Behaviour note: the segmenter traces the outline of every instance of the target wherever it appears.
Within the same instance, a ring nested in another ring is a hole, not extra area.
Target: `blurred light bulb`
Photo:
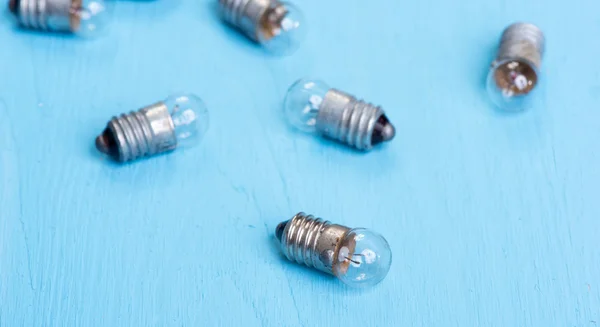
[[[497,56],[490,69],[487,80],[487,87],[488,93],[493,103],[501,109],[508,111],[521,111],[531,106],[539,83],[540,69],[545,47],[545,39],[541,30],[534,25],[525,23],[515,23],[506,28],[502,35]]]
[[[101,33],[105,28],[107,24],[107,16],[103,0],[9,0],[9,9],[15,16],[21,26],[34,29],[61,32],[74,33],[86,37],[94,37]]]
[[[392,140],[395,135],[395,129],[385,114],[382,108],[363,101],[341,91],[331,88],[324,82],[314,79],[300,79],[291,86],[287,92],[284,102],[284,112],[289,123],[301,131],[310,132],[315,132],[361,150],[369,150],[375,145]]]
[[[131,113],[112,118],[103,132],[96,140],[96,146],[101,152],[106,154],[116,161],[125,162],[165,152],[179,148],[187,148],[197,145],[208,129],[209,123],[208,111],[201,99],[192,94],[183,94],[181,95],[173,95],[162,101]]]
[[[273,0],[219,0],[220,7],[223,19],[230,24],[240,30],[251,39],[261,44],[270,52],[281,55],[285,55],[290,54],[296,50],[304,39],[306,33],[305,20],[301,11],[296,7],[290,3]]]
[[[368,287],[376,285],[384,279],[389,271],[392,259],[391,250],[386,240],[378,233],[362,228],[351,229],[347,227],[330,223],[319,218],[301,212],[289,220],[281,223],[277,226],[276,235],[282,251],[290,261],[295,261],[333,275],[349,286],[356,287]]]

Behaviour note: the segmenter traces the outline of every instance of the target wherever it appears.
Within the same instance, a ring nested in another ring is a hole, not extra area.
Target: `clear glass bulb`
[[[487,80],[487,91],[493,103],[501,109],[508,111],[521,111],[530,107],[537,92],[538,86],[539,73],[533,64],[525,60],[519,59],[507,59],[495,63],[490,69]]]
[[[281,2],[267,10],[263,16],[260,23],[259,40],[270,52],[280,55],[287,55],[296,51],[306,36],[305,20],[302,11],[292,4],[285,2]]]
[[[362,228],[357,228],[349,231],[340,242],[337,253],[334,260],[333,272],[341,281],[347,285],[354,287],[368,287],[376,285],[384,279],[389,271],[391,265],[392,257],[391,250],[385,238],[379,234],[370,230]]]
[[[209,118],[208,111],[203,101],[195,95],[191,94],[176,94],[169,97],[162,102],[169,108],[177,141],[177,147],[189,148],[198,144],[208,129],[209,123]]]
[[[95,37],[100,35],[105,31],[108,24],[108,15],[105,4],[103,0],[72,0],[70,17],[71,23],[71,30],[77,34],[86,37]]]
[[[293,126],[302,131],[307,132],[316,132],[316,119],[322,102],[330,88],[325,82],[314,79],[300,79],[290,86],[287,92],[284,102],[284,110],[287,121]]]

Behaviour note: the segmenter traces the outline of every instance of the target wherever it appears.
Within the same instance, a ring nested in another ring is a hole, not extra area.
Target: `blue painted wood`
[[[103,38],[92,41],[16,30],[6,18],[1,21],[0,39],[0,326],[503,326],[594,326],[600,323],[599,152],[600,42],[600,3],[586,0],[560,1],[376,1],[308,0],[301,3],[311,28],[306,42],[296,55],[283,59],[270,57],[225,26],[214,16],[212,1],[164,0],[160,1],[114,1],[112,30]],[[381,285],[362,293],[346,289],[336,280],[285,261],[272,244],[275,225],[301,209],[350,226],[366,226],[385,233],[395,254],[390,275]],[[279,104],[289,84],[306,74],[322,78],[332,85],[384,106],[398,129],[397,139],[385,148],[363,155],[331,143],[290,131],[283,121]],[[111,115],[138,108],[180,90],[201,94],[212,113],[212,126],[201,147],[124,166],[108,163],[93,149],[93,141]],[[483,81],[502,28],[518,19],[538,23],[548,35],[548,53],[544,63],[545,93],[534,109],[522,115],[500,116],[489,107]]]

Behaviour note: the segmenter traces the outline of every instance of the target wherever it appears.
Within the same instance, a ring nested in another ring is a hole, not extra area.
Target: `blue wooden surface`
[[[221,23],[214,13],[213,1],[165,0],[157,1],[113,1],[112,26],[106,37],[91,41],[18,30],[5,18],[0,28],[0,326],[511,326],[594,326],[600,323],[600,167],[600,107],[600,18],[600,2],[588,0],[557,1],[481,0],[368,1],[308,0],[300,2],[311,28],[305,44],[293,57],[272,58]],[[336,280],[285,261],[274,246],[272,235],[276,224],[302,210],[351,226],[367,226],[385,234],[395,255],[389,277],[375,288],[362,293],[345,288]],[[337,87],[384,106],[397,128],[397,140],[382,149],[363,155],[331,143],[290,131],[281,115],[280,102],[289,84],[305,75],[318,77]],[[212,125],[201,147],[124,166],[102,160],[92,142],[111,115],[131,110],[161,99],[175,91],[191,91],[201,95],[209,107]],[[502,116],[491,110],[484,89],[484,79],[502,28],[519,19],[535,22],[545,30],[549,45],[544,65],[545,93],[532,110],[522,115]]]

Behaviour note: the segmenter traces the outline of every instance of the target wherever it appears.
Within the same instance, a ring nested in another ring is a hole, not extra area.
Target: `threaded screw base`
[[[290,260],[332,274],[333,263],[338,244],[343,237],[350,229],[343,226],[332,224],[329,222],[300,212],[290,220],[280,223],[276,230],[276,235],[280,243],[282,252]]]
[[[389,121],[380,107],[355,98],[355,97],[335,89],[331,89],[326,95],[320,106],[316,124],[317,130],[327,137],[334,139],[360,150],[369,150],[375,145],[382,142],[391,140],[395,135],[395,130],[393,126]]]
[[[282,4],[277,0],[219,0],[219,6],[223,20],[240,30],[249,38],[256,42],[261,42],[261,23],[267,10]]]
[[[516,23],[506,28],[502,35],[499,48],[497,55],[496,62],[499,62],[505,60],[523,59],[535,66],[536,69],[540,69],[545,49],[545,38],[543,33],[536,25],[525,23]]]
[[[41,30],[65,32],[73,32],[79,24],[79,17],[71,10],[79,3],[80,5],[80,0],[14,0],[9,3],[10,9],[17,18],[20,25],[27,28]]]
[[[122,162],[126,162],[172,150],[176,148],[177,144],[177,140],[174,131],[174,126],[167,107],[161,102],[134,112],[114,117],[109,122],[104,132],[97,138],[96,143],[97,148],[102,152],[107,154],[117,161]]]

